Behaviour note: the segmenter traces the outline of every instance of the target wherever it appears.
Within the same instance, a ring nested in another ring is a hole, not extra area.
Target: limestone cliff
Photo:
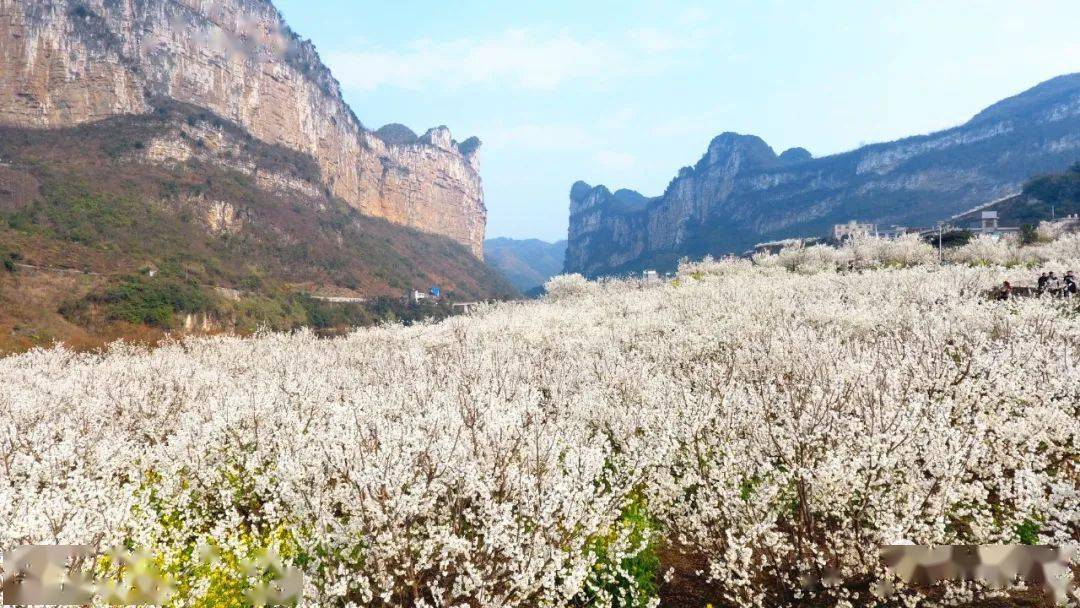
[[[937,133],[867,146],[845,153],[816,159],[800,147],[778,154],[757,136],[725,133],[715,138],[696,166],[682,168],[661,197],[649,198],[579,182],[571,188],[569,240],[565,270],[594,276],[650,268],[671,268],[679,258],[742,252],[759,242],[795,236],[827,235],[832,224],[856,219],[886,225],[923,226],[1020,190],[1021,184],[1034,174],[1061,169],[1080,159],[1080,73],[1056,78],[988,108],[963,125]]]
[[[320,186],[364,213],[418,229],[451,237],[481,257],[486,219],[477,155],[478,140],[455,143],[446,127],[436,127],[412,142],[387,142],[364,127],[342,99],[337,81],[320,61],[312,45],[291,32],[269,0],[0,0],[0,124],[21,127],[62,127],[97,121],[114,115],[151,113],[160,100],[174,100],[202,107],[237,124],[262,141],[300,151],[314,158],[320,170]]]

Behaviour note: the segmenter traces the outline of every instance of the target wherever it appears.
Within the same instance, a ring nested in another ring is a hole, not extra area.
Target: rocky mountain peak
[[[477,136],[472,136],[460,143],[456,145],[459,152],[474,170],[479,174],[479,151],[482,144],[481,140]]]
[[[759,137],[731,132],[724,132],[713,139],[710,143],[707,151],[695,168],[699,170],[712,167],[722,167],[727,170],[737,172],[744,169],[765,167],[776,163],[777,159],[776,155],[772,148]]]
[[[591,209],[605,205],[609,201],[614,200],[611,192],[605,185],[598,185],[594,187],[582,181],[578,181],[572,186],[570,194],[570,211],[571,215],[582,213]]]
[[[813,156],[809,151],[801,147],[794,147],[782,152],[779,157],[780,162],[787,164],[802,162],[812,160]]]
[[[399,123],[390,123],[382,127],[375,132],[375,135],[387,143],[393,145],[410,145],[415,143],[419,140],[419,136],[407,126]]]
[[[615,191],[612,196],[617,200],[629,207],[642,208],[647,204],[650,199],[638,192],[634,190],[624,188]]]
[[[450,130],[445,126],[438,126],[430,129],[420,137],[420,142],[445,150],[455,150],[455,145]]]
[[[570,201],[579,203],[583,202],[593,189],[591,185],[583,181],[579,180],[572,185],[570,192]]]

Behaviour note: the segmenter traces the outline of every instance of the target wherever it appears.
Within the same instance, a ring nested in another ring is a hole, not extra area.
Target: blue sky
[[[815,2],[741,1],[703,3],[608,1],[482,2],[466,0],[362,3],[351,0],[274,0],[294,30],[312,40],[343,86],[346,100],[369,128],[400,121],[419,133],[434,125],[447,124],[457,140],[479,135],[490,236],[565,238],[569,187],[577,179],[659,195],[679,167],[695,163],[713,137],[726,130],[759,135],[778,152],[799,145],[819,156],[959,124],[991,103],[1059,74],[1080,71],[1080,3],[1074,0]]]

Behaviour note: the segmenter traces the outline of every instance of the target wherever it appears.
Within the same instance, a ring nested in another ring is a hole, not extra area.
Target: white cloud
[[[362,92],[388,87],[410,90],[455,89],[471,86],[501,87],[529,91],[551,91],[565,85],[582,82],[601,83],[629,75],[658,74],[670,67],[680,53],[702,49],[717,42],[719,30],[696,24],[666,28],[651,26],[631,29],[614,36],[604,37],[579,35],[566,30],[510,29],[485,37],[469,37],[441,40],[426,38],[412,41],[393,48],[378,47],[359,40],[351,50],[332,50],[325,54],[326,61],[346,89]]]
[[[327,62],[346,88],[361,91],[369,91],[385,86],[416,90],[429,88],[433,85],[450,89],[476,85],[507,86],[528,90],[552,90],[574,79],[603,79],[624,73],[634,65],[624,54],[605,42],[576,38],[565,31],[546,35],[533,31],[515,29],[487,38],[465,38],[441,41],[426,39],[414,41],[399,49],[390,50],[380,48],[326,53]]]

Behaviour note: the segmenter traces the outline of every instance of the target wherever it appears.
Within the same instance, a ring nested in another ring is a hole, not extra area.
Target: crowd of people
[[[1045,272],[1040,275],[1037,282],[1037,290],[1040,294],[1046,292],[1060,294],[1068,294],[1075,295],[1078,291],[1078,287],[1077,278],[1073,271],[1069,270],[1062,277],[1058,277],[1054,272]]]
[[[1043,272],[1038,278],[1036,288],[1024,287],[1014,287],[1009,281],[1005,281],[999,290],[997,296],[999,300],[1004,300],[1016,295],[1032,295],[1036,296],[1047,294],[1063,297],[1069,297],[1077,295],[1079,289],[1077,276],[1071,270],[1059,277],[1053,272]]]

